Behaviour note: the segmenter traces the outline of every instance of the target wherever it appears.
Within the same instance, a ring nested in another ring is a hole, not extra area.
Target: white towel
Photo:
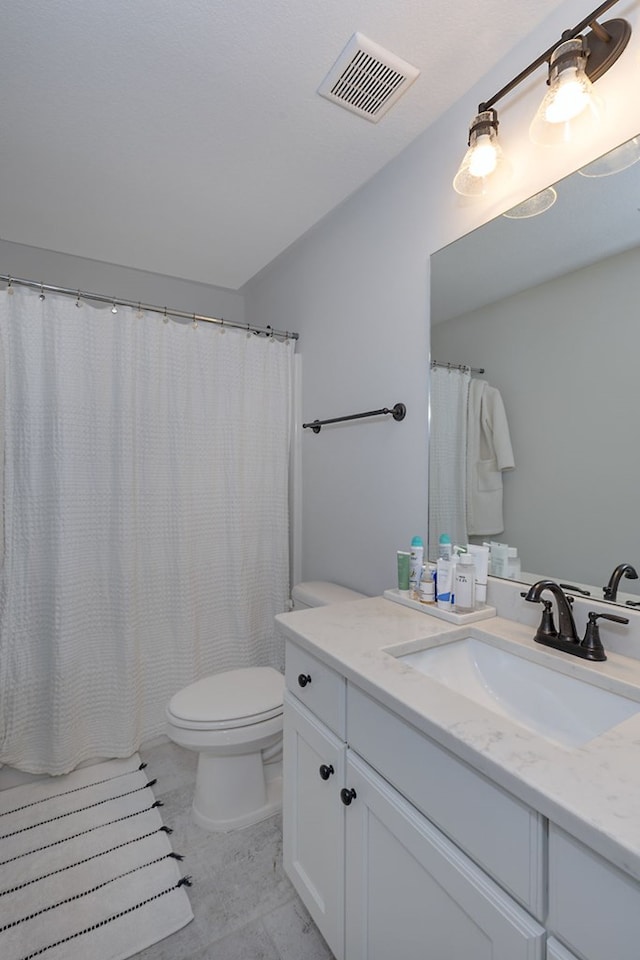
[[[503,486],[502,471],[515,469],[515,463],[504,404],[499,391],[483,380],[472,380],[469,390],[467,433],[467,477],[466,506],[468,531],[470,535],[485,536],[499,534],[504,530],[503,507]]]

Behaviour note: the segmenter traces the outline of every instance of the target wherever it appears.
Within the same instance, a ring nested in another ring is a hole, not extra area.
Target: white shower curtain
[[[466,468],[467,412],[470,377],[470,370],[435,366],[430,370],[429,504],[429,558],[437,558],[439,536],[448,533],[453,544],[466,544],[468,539],[466,508]]]
[[[41,302],[37,293],[17,289],[14,295],[0,294],[0,335],[4,356],[5,389],[4,554],[0,601],[0,762],[31,772],[63,773],[89,757],[129,756],[143,741],[164,732],[164,709],[173,692],[207,673],[249,665],[282,665],[283,653],[272,619],[286,608],[288,592],[288,469],[293,345],[203,323],[196,328],[119,307],[117,314],[49,294]]]

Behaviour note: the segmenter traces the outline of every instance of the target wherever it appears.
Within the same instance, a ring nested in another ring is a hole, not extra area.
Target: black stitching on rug
[[[184,878],[173,886],[150,897],[133,906],[91,926],[70,935],[58,941],[40,949],[24,957],[23,960],[30,960],[44,953],[48,950],[98,929],[113,921],[133,912],[151,902],[177,889],[183,885],[188,878]]]
[[[136,793],[153,786],[157,781],[153,780],[144,785],[119,795],[112,796],[80,808],[75,809],[51,818],[9,833],[5,835],[0,835],[0,841],[28,831],[37,827],[45,825],[67,817],[122,798]]]
[[[146,863],[138,865],[123,873],[110,878],[91,888],[49,905],[35,912],[8,923],[0,928],[0,934],[23,923],[33,919],[61,906],[68,904],[98,891],[114,882],[157,863],[158,863],[168,858],[172,855],[168,853],[154,859]]]
[[[0,862],[0,866],[4,866],[13,862],[21,858],[50,848],[74,839],[102,828],[140,815],[154,809],[155,803],[148,808],[145,808],[104,823],[88,828],[85,830],[34,849],[28,850],[5,861]],[[170,832],[168,828],[160,827],[165,832]]]
[[[159,832],[164,831],[162,827],[137,837],[136,837],[88,857],[34,878],[16,886],[0,892],[0,897],[13,893],[35,883],[80,865],[85,864],[91,861],[132,844],[148,838],[155,835]]]
[[[44,797],[39,800],[28,803],[11,810],[0,812],[0,817],[21,811],[52,799],[64,796],[100,785],[122,777],[137,773],[147,765],[142,763],[138,768],[101,780],[89,783],[83,786],[79,787],[50,796]]]

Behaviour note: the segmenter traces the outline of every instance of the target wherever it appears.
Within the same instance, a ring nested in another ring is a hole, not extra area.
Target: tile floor
[[[151,777],[159,780],[153,788],[156,798],[163,801],[162,815],[164,824],[174,829],[171,838],[174,851],[185,856],[182,871],[192,877],[193,885],[188,891],[195,919],[180,931],[137,954],[135,960],[333,960],[333,956],[285,874],[282,865],[282,825],[280,816],[233,833],[213,834],[200,829],[189,817],[195,779],[197,755],[168,741],[155,744],[139,751]]]

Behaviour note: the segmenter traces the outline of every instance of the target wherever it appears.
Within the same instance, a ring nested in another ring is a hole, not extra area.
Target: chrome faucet
[[[623,576],[628,579],[638,579],[638,574],[635,568],[630,563],[622,563],[617,566],[612,573],[607,586],[603,588],[604,592],[604,599],[610,601],[615,601],[617,597],[617,593],[620,580]]]
[[[534,638],[536,642],[591,661],[606,661],[606,655],[600,639],[597,619],[603,619],[629,624],[628,618],[603,613],[589,612],[587,626],[584,638],[581,642],[578,636],[571,606],[571,600],[564,593],[559,584],[550,580],[541,580],[534,584],[527,593],[522,594],[527,601],[544,603],[544,610],[541,622]],[[558,614],[559,630],[555,629],[551,608],[553,604],[548,600],[542,600],[541,595],[546,589],[555,597]]]

